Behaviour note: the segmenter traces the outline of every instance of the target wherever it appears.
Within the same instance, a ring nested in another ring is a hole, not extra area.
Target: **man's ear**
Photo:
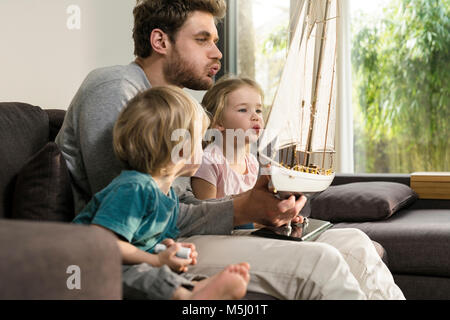
[[[168,36],[165,32],[160,29],[154,29],[151,34],[150,37],[150,44],[152,47],[153,51],[154,51],[160,54],[165,55],[167,52],[169,41],[170,41]]]

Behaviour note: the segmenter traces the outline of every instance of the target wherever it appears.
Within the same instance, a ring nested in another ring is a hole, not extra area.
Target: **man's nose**
[[[222,52],[220,51],[217,45],[218,44],[214,44],[212,48],[212,52],[211,53],[210,58],[214,59],[221,60],[223,56]]]

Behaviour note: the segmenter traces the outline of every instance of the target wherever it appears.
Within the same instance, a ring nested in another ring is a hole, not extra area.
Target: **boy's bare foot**
[[[207,279],[197,282],[191,295],[191,296],[186,299],[197,300],[233,300],[242,298],[246,293],[248,283],[250,279],[249,271],[250,267],[248,263],[239,263],[241,264],[229,265],[223,271]]]

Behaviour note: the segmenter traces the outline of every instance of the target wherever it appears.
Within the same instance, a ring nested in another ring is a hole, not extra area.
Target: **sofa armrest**
[[[2,289],[0,293],[0,299],[122,299],[122,269],[120,253],[113,234],[98,228],[71,224],[8,220],[2,220],[0,222],[0,281]]]

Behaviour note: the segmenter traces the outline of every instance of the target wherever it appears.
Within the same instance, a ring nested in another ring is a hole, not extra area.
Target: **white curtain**
[[[338,28],[338,51],[337,64],[338,86],[337,104],[336,139],[336,172],[343,173],[354,173],[354,159],[353,136],[352,90],[351,67],[351,48],[350,9],[350,0],[339,0],[341,18]]]

